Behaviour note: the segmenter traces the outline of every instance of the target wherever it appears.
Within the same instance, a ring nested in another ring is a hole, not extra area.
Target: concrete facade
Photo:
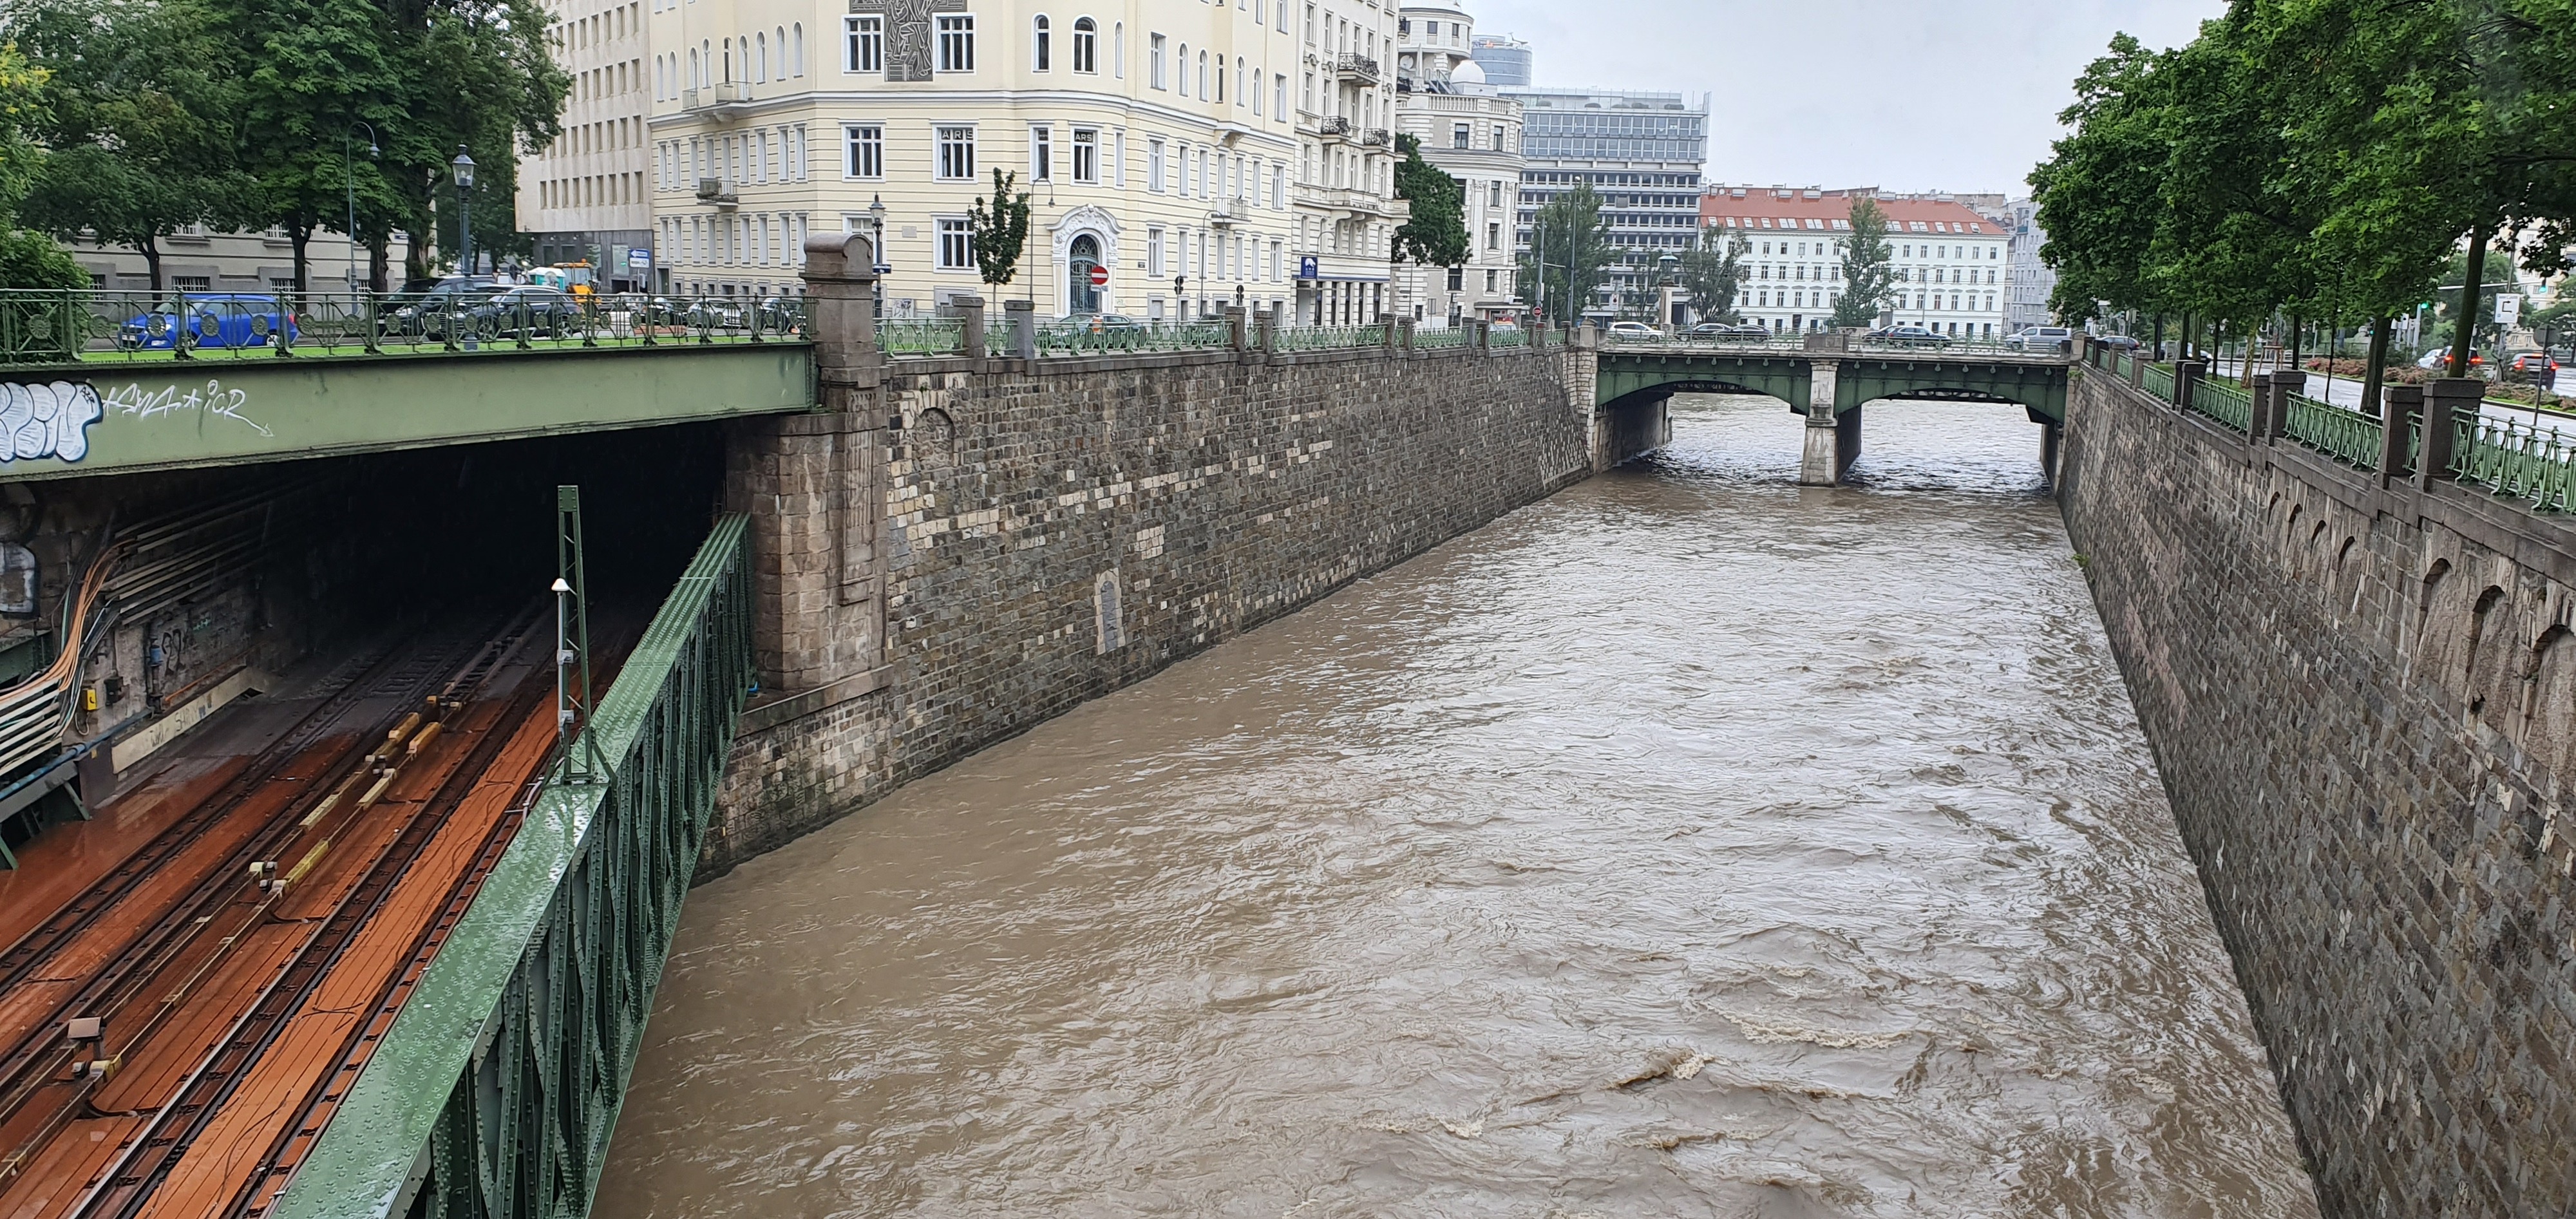
[[[856,809],[902,784],[1478,526],[1592,472],[1596,444],[1590,398],[1569,398],[1569,366],[1588,362],[1580,349],[1365,349],[1270,355],[1250,326],[1245,351],[1162,353],[1075,360],[950,359],[881,364],[872,352],[817,342],[822,413],[736,425],[728,499],[754,516],[762,696],[747,715],[701,866],[706,877]],[[866,313],[871,283],[818,243],[807,290],[820,309]],[[872,332],[817,318],[816,335]]]
[[[2291,442],[2254,439],[2177,411],[2105,374],[2088,373],[2073,391],[2058,483],[2066,520],[2330,1216],[2529,1216],[2565,1214],[2576,1185],[2567,1132],[2576,1129],[2576,898],[2567,801],[2576,771],[2576,528],[2445,481],[2422,487],[2342,465]]]

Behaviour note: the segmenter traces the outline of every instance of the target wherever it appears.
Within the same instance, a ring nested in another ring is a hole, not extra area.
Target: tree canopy
[[[1703,227],[1697,242],[1680,256],[1678,283],[1690,294],[1693,311],[1702,321],[1740,322],[1735,306],[1742,280],[1741,256],[1749,248],[1742,238],[1731,238],[1721,226]]]
[[[1604,281],[1609,267],[1620,257],[1608,222],[1601,214],[1602,199],[1586,182],[1547,201],[1536,213],[1530,250],[1521,261],[1520,282],[1528,286],[1533,307],[1543,306],[1545,317],[1569,327],[1579,321]]]
[[[1419,138],[1411,135],[1398,136],[1402,159],[1395,168],[1394,185],[1396,196],[1410,203],[1410,218],[1394,234],[1392,257],[1422,265],[1453,267],[1465,264],[1472,248],[1465,226],[1464,184],[1421,158]]]
[[[1887,239],[1890,221],[1874,199],[1865,196],[1855,199],[1847,216],[1851,234],[1841,243],[1843,253],[1840,270],[1844,286],[1833,307],[1832,325],[1838,329],[1875,326],[1881,307],[1894,291],[1896,272],[1892,264],[1894,252]]]
[[[2576,198],[2576,7],[2568,0],[2236,0],[2184,47],[2156,52],[2123,34],[2076,81],[2077,100],[2061,117],[2072,131],[2030,178],[2048,240],[2041,254],[2059,273],[2054,310],[2072,321],[2119,309],[2192,315],[2248,329],[2274,315],[2387,319],[2421,303],[2464,243],[2484,248],[2497,233],[2526,232],[2526,265],[2560,271]]]

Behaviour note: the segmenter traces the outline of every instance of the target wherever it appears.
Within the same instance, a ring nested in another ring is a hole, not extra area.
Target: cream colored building
[[[1166,318],[1208,314],[1227,304],[1284,305],[1297,298],[1295,240],[1307,215],[1293,181],[1307,150],[1294,107],[1313,71],[1292,21],[1320,29],[1325,17],[1301,0],[954,0],[645,0],[654,249],[672,290],[743,294],[796,291],[803,242],[809,234],[874,231],[881,204],[887,316],[925,316],[956,294],[1035,299],[1041,316],[1093,311]],[[969,243],[969,206],[991,193],[993,169],[1014,173],[1032,197],[1031,240],[1013,282],[995,291],[982,284]]]
[[[1295,206],[1301,280],[1299,318],[1324,324],[1365,323],[1390,314],[1393,233],[1409,217],[1409,206],[1393,198],[1395,81],[1386,68],[1395,53],[1398,16],[1393,2],[1346,0],[1340,4],[1295,0],[1298,22],[1297,116],[1300,153]]]
[[[1408,5],[1401,12],[1397,61],[1399,134],[1417,136],[1425,160],[1463,183],[1464,221],[1471,254],[1457,267],[1425,267],[1402,261],[1395,268],[1400,313],[1433,327],[1516,314],[1517,215],[1524,160],[1520,153],[1522,108],[1486,82],[1483,69],[1473,58],[1473,21],[1460,2]]]
[[[520,230],[535,235],[535,262],[541,265],[589,260],[599,269],[598,282],[619,289],[651,283],[650,266],[630,264],[631,249],[651,251],[653,199],[649,181],[647,0],[546,0],[552,55],[571,77],[559,136],[548,148],[522,157],[518,167],[516,208]]]

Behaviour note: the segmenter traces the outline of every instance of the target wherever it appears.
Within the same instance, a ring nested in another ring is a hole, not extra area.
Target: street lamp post
[[[892,269],[884,248],[885,223],[887,211],[880,195],[874,195],[868,213],[871,224],[873,272],[876,276],[873,290],[875,315],[881,322],[884,318],[883,301],[883,277]]]
[[[452,177],[457,192],[460,238],[460,275],[470,276],[473,272],[470,223],[470,194],[474,186],[476,165],[463,145],[459,146],[459,151],[451,162]]]
[[[344,183],[347,195],[347,217],[348,259],[347,276],[350,293],[354,295],[359,289],[356,255],[354,207],[354,160],[348,134],[344,130]],[[378,137],[370,124],[360,120],[351,126],[366,128],[370,138],[369,151],[371,162],[381,158]]]

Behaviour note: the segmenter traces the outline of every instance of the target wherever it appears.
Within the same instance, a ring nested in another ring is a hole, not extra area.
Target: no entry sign
[[[1105,287],[1109,282],[1109,273],[1106,267],[1102,265],[1095,265],[1090,269],[1088,278],[1091,285],[1095,287]]]

